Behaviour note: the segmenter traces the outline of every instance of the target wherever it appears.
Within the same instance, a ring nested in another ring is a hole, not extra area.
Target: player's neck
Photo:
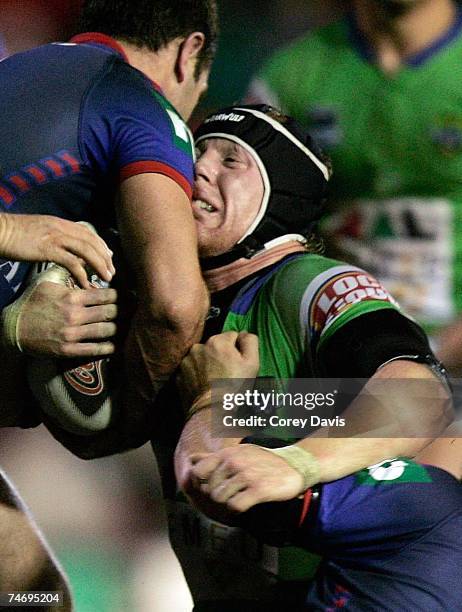
[[[209,290],[212,293],[219,291],[234,284],[240,280],[247,277],[264,268],[277,262],[289,254],[307,251],[306,246],[298,241],[293,240],[259,252],[253,257],[249,259],[243,257],[231,263],[221,267],[204,271],[203,276]]]
[[[388,16],[385,11],[378,10],[376,2],[369,0],[355,0],[355,8],[357,21],[360,29],[369,41],[375,52],[377,64],[383,72],[392,75],[399,71],[406,59],[422,51],[440,37],[451,27],[456,17],[457,8],[453,0],[428,0],[417,5],[408,11],[399,16],[393,17]]]
[[[177,55],[177,40],[173,41],[155,52],[150,50],[145,47],[139,47],[121,40],[116,41],[121,45],[131,66],[141,71],[144,75],[157,84],[168,98],[168,92],[171,87],[171,82],[175,80],[175,63]]]

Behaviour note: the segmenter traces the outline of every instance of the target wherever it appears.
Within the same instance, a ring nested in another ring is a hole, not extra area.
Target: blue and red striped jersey
[[[53,43],[11,56],[0,63],[0,211],[16,214],[24,213],[49,214],[73,220],[88,220],[100,228],[114,223],[114,196],[121,181],[136,174],[151,172],[164,174],[179,184],[190,198],[192,192],[193,168],[192,136],[180,116],[164,97],[157,86],[142,73],[128,64],[122,48],[110,37],[96,33],[78,35],[68,43]],[[6,306],[20,289],[28,269],[29,264],[0,260],[0,307]]]

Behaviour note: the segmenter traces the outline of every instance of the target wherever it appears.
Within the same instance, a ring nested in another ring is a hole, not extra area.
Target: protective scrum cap
[[[330,174],[330,170],[322,160],[319,151],[309,135],[292,119],[288,119],[283,125],[267,114],[275,109],[265,105],[243,105],[224,109],[206,118],[195,132],[196,144],[207,138],[221,138],[230,140],[242,146],[254,157],[259,168],[264,184],[264,195],[257,217],[229,254],[228,262],[240,257],[250,257],[263,248],[269,242],[283,236],[291,235],[296,239],[310,234],[322,214]]]

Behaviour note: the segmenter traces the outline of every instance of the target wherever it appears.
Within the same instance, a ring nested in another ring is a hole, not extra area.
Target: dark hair
[[[197,78],[205,67],[209,65],[215,53],[218,30],[218,13],[216,0],[84,0],[79,25],[79,32],[100,32],[155,52],[176,38],[185,37],[197,30],[205,35],[205,43],[199,54],[196,70]]]

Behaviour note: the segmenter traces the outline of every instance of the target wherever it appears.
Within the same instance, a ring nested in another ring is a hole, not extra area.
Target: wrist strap
[[[22,348],[19,341],[18,334],[18,321],[22,306],[22,298],[20,298],[3,309],[1,314],[2,320],[3,344],[10,350],[22,353]]]
[[[319,463],[315,456],[299,446],[292,445],[279,448],[274,448],[258,447],[275,454],[283,459],[303,477],[303,491],[305,491],[315,484],[319,483],[320,477],[320,468]]]
[[[22,353],[23,351],[19,339],[19,323],[23,307],[39,283],[46,281],[62,284],[66,284],[70,274],[66,269],[56,264],[50,264],[48,269],[39,275],[29,286],[19,298],[3,309],[1,315],[2,321],[3,343],[9,349]]]

